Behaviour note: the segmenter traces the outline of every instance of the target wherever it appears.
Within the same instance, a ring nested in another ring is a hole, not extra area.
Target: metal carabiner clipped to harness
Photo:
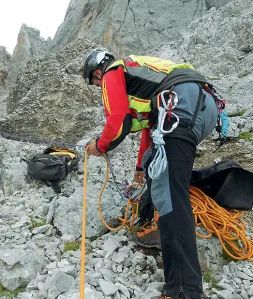
[[[165,90],[161,92],[160,95],[163,105],[166,110],[168,110],[168,108],[171,102],[172,102],[172,108],[170,109],[174,109],[177,105],[179,100],[178,101],[178,96],[176,92],[171,90]],[[164,97],[164,94],[168,94],[169,98],[167,101],[167,104],[165,99]]]
[[[177,93],[174,91],[169,90],[165,90],[160,93],[160,97],[163,105],[164,111],[163,109],[159,109],[160,123],[159,130],[164,134],[168,134],[175,130],[176,129],[179,123],[179,117],[174,113],[172,111],[177,105],[179,100],[178,97]],[[170,115],[169,116],[169,120],[171,115],[172,115],[175,117],[176,121],[169,130],[165,130],[163,129],[166,116]],[[165,95],[166,94],[168,94],[168,98],[166,102]]]

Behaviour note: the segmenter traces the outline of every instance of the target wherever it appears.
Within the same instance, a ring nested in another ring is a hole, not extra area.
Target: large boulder
[[[174,37],[178,37],[178,31],[195,18],[206,12],[205,0],[172,1],[162,0],[158,1],[146,0],[134,0],[130,1],[112,0],[97,0],[93,1],[85,0],[71,0],[64,21],[59,28],[52,42],[52,50],[56,51],[77,38],[86,38],[96,42],[104,46],[117,55],[128,54],[130,50],[141,54],[144,50],[154,47],[154,45],[160,45]]]
[[[38,272],[43,268],[44,264],[44,259],[41,255],[41,252],[35,248],[31,249],[21,249],[17,248],[13,249],[7,248],[0,248],[0,284],[9,290],[12,291],[20,287],[25,287],[32,279],[36,277],[37,272]]]
[[[49,51],[49,46],[51,42],[51,38],[46,41],[40,37],[40,31],[36,29],[27,26],[23,24],[18,35],[17,44],[12,55],[11,60],[10,71],[8,77],[8,82],[11,83],[14,81],[17,75],[18,69],[24,62],[34,57],[42,55]]]
[[[96,46],[96,45],[84,40],[76,40],[74,43],[70,44],[64,49],[55,54],[48,54],[27,62],[24,67],[20,72],[10,90],[7,109],[8,113],[8,119],[3,126],[3,131],[7,131],[13,134],[34,138],[40,138],[67,142],[72,143],[77,141],[84,135],[86,130],[92,128],[102,120],[102,102],[100,99],[100,91],[95,87],[88,87],[81,75],[81,69],[83,65],[84,58],[90,50]]]

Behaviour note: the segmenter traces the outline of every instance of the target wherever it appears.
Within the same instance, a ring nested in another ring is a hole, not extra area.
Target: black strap
[[[29,161],[23,158],[20,158],[20,162],[24,161],[24,163],[25,161],[28,165]]]
[[[192,129],[194,126],[201,103],[203,103],[203,105],[201,109],[201,111],[204,111],[206,107],[205,100],[206,96],[203,92],[203,89],[201,85],[199,85],[199,94],[196,106],[191,122],[189,123],[189,127]]]
[[[61,189],[60,182],[51,182],[51,186],[54,191],[55,192],[59,194],[60,192],[61,194]]]

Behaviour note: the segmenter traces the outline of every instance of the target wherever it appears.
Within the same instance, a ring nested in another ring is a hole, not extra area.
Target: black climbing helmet
[[[88,55],[85,61],[84,66],[83,72],[83,76],[86,82],[90,85],[92,85],[91,78],[92,73],[93,71],[98,69],[102,69],[104,63],[110,60],[114,60],[115,58],[113,55],[105,50],[97,49],[93,49]]]

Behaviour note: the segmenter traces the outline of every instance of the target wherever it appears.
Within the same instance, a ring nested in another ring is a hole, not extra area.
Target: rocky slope
[[[79,299],[80,256],[81,216],[83,197],[83,166],[81,161],[78,173],[72,173],[63,183],[63,191],[61,195],[55,195],[52,189],[41,183],[33,182],[26,177],[26,164],[19,158],[28,158],[35,153],[42,151],[45,146],[8,140],[0,138],[1,186],[0,202],[2,207],[0,214],[0,280],[2,287],[11,291],[22,292],[15,298],[24,299],[34,298],[45,299]],[[99,217],[97,210],[97,199],[105,178],[105,160],[92,157],[88,161],[87,201],[86,254],[86,298],[91,299],[96,298],[100,299],[151,298],[159,294],[163,283],[161,264],[161,257],[159,251],[144,251],[129,240],[129,236],[123,228],[117,233],[105,233],[105,229]],[[253,269],[252,262],[230,262],[224,259],[222,248],[214,236],[211,240],[198,239],[199,256],[204,273],[204,286],[206,293],[212,294],[212,299],[225,298],[251,298],[252,292]],[[131,179],[138,145],[136,138],[127,138],[120,147],[110,155],[116,177],[119,183],[126,178]],[[110,178],[102,199],[103,216],[107,222],[111,219],[121,214],[121,208],[126,204],[117,192]],[[196,158],[195,167],[200,167],[212,164],[216,158],[229,158],[227,145],[214,154],[213,151],[217,145],[209,140],[202,149],[202,154]],[[232,158],[239,163],[244,155],[249,159],[241,164],[246,168],[250,168],[252,163],[252,153],[240,142],[233,145],[237,154]],[[252,221],[252,214],[248,213],[248,221]],[[250,227],[247,235],[253,237]],[[228,145],[231,154],[234,150]],[[89,133],[86,138],[92,137]]]

